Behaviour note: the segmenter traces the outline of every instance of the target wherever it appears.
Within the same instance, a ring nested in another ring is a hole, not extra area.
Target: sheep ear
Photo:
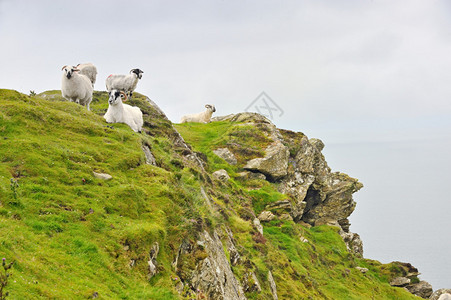
[[[204,106],[206,107],[204,108],[209,108],[211,106],[208,104]]]

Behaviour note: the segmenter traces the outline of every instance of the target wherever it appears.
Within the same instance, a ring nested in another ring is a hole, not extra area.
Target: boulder
[[[212,173],[212,176],[218,180],[224,182],[230,179],[230,177],[225,169],[221,169]]]
[[[263,213],[262,211],[258,217],[258,219],[262,222],[267,222],[272,221],[275,217],[275,216],[272,212],[268,211],[263,211]]]
[[[429,299],[432,300],[451,300],[451,289],[440,289],[432,293]]]
[[[261,291],[261,287],[255,273],[251,272],[252,273],[247,273],[244,275],[244,279],[243,288],[245,292],[255,292],[260,293]]]
[[[113,177],[110,175],[105,173],[101,173],[93,172],[94,177],[102,180],[111,180]]]
[[[252,171],[257,171],[264,174],[273,180],[279,179],[287,175],[288,164],[289,152],[288,148],[279,141],[276,141],[266,148],[265,152],[266,154],[264,158],[256,158],[249,161],[247,163],[244,167],[244,169]]]
[[[227,148],[220,148],[212,151],[214,153],[221,158],[231,165],[236,165],[237,163],[237,161],[233,153]]]
[[[393,279],[392,279],[389,284],[392,286],[399,287],[404,287],[410,284],[411,282],[412,281],[408,278],[404,277],[397,277]]]
[[[406,286],[405,288],[411,293],[415,295],[425,299],[429,298],[432,294],[433,290],[431,285],[428,282],[424,281],[420,281],[419,283],[411,284]]]

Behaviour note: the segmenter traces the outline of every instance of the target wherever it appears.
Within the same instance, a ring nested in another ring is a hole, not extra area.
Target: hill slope
[[[91,112],[76,104],[61,101],[60,91],[51,91],[32,97],[9,90],[0,90],[0,255],[15,262],[7,288],[13,299],[81,299],[95,297],[102,299],[195,299],[203,296],[218,299],[281,299],[416,299],[403,289],[391,287],[387,282],[394,277],[407,275],[409,268],[399,263],[384,265],[361,257],[357,236],[349,232],[347,218],[354,208],[352,194],[362,185],[345,174],[330,172],[321,153],[322,143],[318,140],[309,140],[301,133],[278,130],[265,119],[255,115],[243,114],[221,119],[209,124],[186,124],[174,126],[147,97],[138,94],[131,104],[140,106],[145,115],[144,134],[136,134],[124,124],[107,124],[101,116],[107,108],[107,94],[95,91]],[[212,151],[228,148],[238,163],[229,164]],[[231,179],[218,178],[211,174],[220,169],[226,170]],[[112,176],[111,180],[96,179],[94,173],[106,173]],[[286,162],[286,168],[279,169],[281,160]],[[274,219],[265,221],[262,212]],[[357,267],[369,268],[364,274]]]

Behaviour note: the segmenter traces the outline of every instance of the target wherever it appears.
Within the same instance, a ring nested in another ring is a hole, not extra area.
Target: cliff
[[[0,255],[15,262],[6,288],[13,299],[33,298],[80,299],[87,298],[120,299],[416,299],[404,287],[424,297],[430,295],[427,284],[418,280],[418,271],[410,265],[397,262],[386,264],[363,258],[363,246],[358,234],[351,232],[348,218],[356,205],[351,195],[363,187],[358,180],[340,172],[331,172],[322,153],[324,144],[301,133],[278,129],[269,120],[258,114],[243,113],[217,118],[210,124],[172,124],[154,102],[145,96],[137,94],[130,104],[139,106],[144,114],[144,133],[136,134],[124,124],[106,124],[102,117],[108,105],[106,92],[95,92],[90,112],[78,105],[62,101],[60,91],[50,91],[31,97],[11,90],[0,90]]]

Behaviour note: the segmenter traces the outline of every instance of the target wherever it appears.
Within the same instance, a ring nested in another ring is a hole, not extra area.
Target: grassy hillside
[[[170,265],[183,238],[195,240],[197,232],[227,225],[232,229],[243,262],[232,269],[240,281],[248,270],[255,272],[263,291],[245,293],[249,299],[272,299],[266,275],[272,270],[280,299],[410,299],[415,297],[401,289],[392,288],[387,283],[389,278],[403,272],[398,265],[382,265],[377,262],[355,258],[347,252],[343,241],[334,228],[326,226],[307,228],[293,222],[277,220],[265,225],[263,238],[257,235],[247,214],[251,210],[258,214],[266,204],[285,198],[271,183],[259,179],[244,181],[238,179],[237,174],[245,160],[261,156],[268,142],[262,133],[250,126],[233,126],[227,122],[175,126],[194,150],[203,153],[207,175],[184,159],[183,152],[174,142],[174,134],[171,123],[157,114],[139,94],[131,104],[139,105],[145,114],[145,133],[135,133],[125,124],[107,124],[101,116],[107,108],[107,93],[95,92],[91,112],[76,104],[61,101],[60,91],[52,91],[31,97],[9,90],[0,90],[0,256],[15,262],[7,288],[11,299],[84,299],[96,296],[100,299],[183,299],[191,296],[182,296],[174,289],[179,276]],[[239,165],[231,167],[211,151],[228,143],[237,147]],[[154,242],[159,242],[158,274],[149,280],[148,275],[149,250]],[[225,185],[211,180],[207,174],[221,168],[226,169],[233,178]],[[149,144],[158,166],[145,164],[145,157],[141,147]],[[207,208],[201,193],[202,186],[214,200],[215,210]],[[111,174],[113,179],[106,181],[94,177],[93,172]],[[367,267],[371,270],[363,275],[355,266]],[[309,242],[301,243],[300,236],[305,237]]]

